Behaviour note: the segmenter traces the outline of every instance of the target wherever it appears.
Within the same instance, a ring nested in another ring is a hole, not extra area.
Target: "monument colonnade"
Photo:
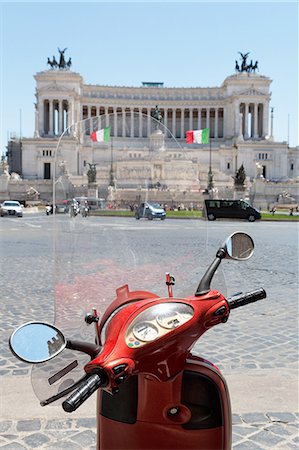
[[[94,106],[86,105],[82,107],[82,119],[90,119],[89,125],[86,128],[87,135],[90,130],[94,131],[94,127],[93,118],[104,114],[108,116],[105,126],[113,126],[113,137],[135,137],[140,138],[149,136],[150,132],[150,124],[154,109],[153,107],[101,106]],[[185,134],[187,130],[207,128],[211,128],[211,136],[215,138],[223,138],[223,121],[224,107],[205,107],[201,108],[195,107],[162,107],[160,108],[163,119],[163,124],[169,129],[168,136],[172,135],[177,138],[185,139]],[[148,122],[146,131],[142,125],[142,114],[148,116]],[[108,124],[109,116],[114,113],[114,119]],[[139,119],[139,125],[135,125]],[[121,126],[118,126],[119,122],[121,122]]]
[[[113,137],[123,137],[140,138],[150,136],[150,119],[154,111],[154,107],[137,106],[113,106],[75,105],[75,99],[45,99],[43,103],[42,120],[38,120],[35,127],[39,126],[39,134],[46,136],[56,136],[61,134],[73,123],[75,116],[75,107],[79,108],[78,116],[83,120],[87,119],[85,123],[85,135],[97,129],[98,123],[93,119],[104,114],[107,118],[104,126],[111,126]],[[185,139],[186,130],[210,128],[210,136],[215,139],[226,137],[227,133],[225,128],[228,121],[227,115],[229,114],[225,106],[199,107],[187,106],[181,107],[177,106],[168,108],[162,106],[161,111],[163,118],[163,124],[170,130],[168,134],[180,139]],[[250,101],[234,101],[234,124],[233,135],[237,136],[242,134],[245,140],[251,138],[255,139],[265,137],[268,133],[268,106],[261,102]],[[149,116],[146,129],[141,114]],[[110,120],[113,113],[114,118]]]

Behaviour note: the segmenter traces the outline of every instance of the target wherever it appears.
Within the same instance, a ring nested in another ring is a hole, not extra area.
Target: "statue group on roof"
[[[60,54],[59,62],[58,63],[54,55],[52,61],[48,56],[47,63],[53,69],[64,69],[69,70],[72,64],[71,58],[70,57],[68,61],[65,60],[64,55],[64,54],[67,49],[67,48],[60,50],[58,47],[58,50]]]
[[[235,68],[236,72],[256,72],[254,71],[258,70],[258,61],[254,61],[256,62],[254,64],[252,59],[250,63],[251,64],[247,64],[247,58],[250,53],[251,52],[244,54],[240,52],[238,52],[241,56],[241,64],[240,66],[237,60],[235,62]]]

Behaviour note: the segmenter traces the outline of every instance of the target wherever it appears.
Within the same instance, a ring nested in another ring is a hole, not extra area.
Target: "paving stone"
[[[28,447],[26,446],[24,446],[16,442],[12,442],[8,444],[1,447],[2,450],[28,450]]]
[[[48,444],[47,444],[45,448],[48,450],[81,450],[82,448],[82,446],[77,444],[73,442],[69,442],[67,441],[63,442],[59,441],[55,441]],[[86,448],[89,449],[89,447]]]
[[[269,418],[273,421],[278,421],[286,423],[294,422],[297,420],[295,415],[290,413],[269,412],[268,415]]]
[[[50,440],[49,437],[44,434],[40,433],[35,433],[33,434],[32,434],[23,438],[23,441],[32,448],[36,448],[44,444]]]
[[[274,424],[268,425],[265,428],[265,429],[270,431],[273,433],[283,436],[290,436],[292,435],[294,430],[291,430],[287,428],[281,424],[277,423],[272,423]]]
[[[233,432],[232,435],[232,443],[234,444],[239,442],[243,440],[244,438],[244,437],[237,434]]]
[[[260,413],[246,413],[241,415],[242,419],[247,423],[265,423],[269,420],[264,414]]]
[[[90,445],[94,445],[96,441],[96,433],[90,430],[86,430],[77,434],[72,437],[72,441],[73,441],[83,446],[89,447]]]
[[[18,436],[14,434],[2,434],[2,437],[8,440],[14,440],[18,438]]]
[[[254,443],[250,441],[245,441],[233,446],[233,450],[263,450],[263,447],[260,446],[255,443]]]
[[[11,421],[1,421],[0,424],[0,432],[4,432],[8,431],[11,427],[13,422]]]
[[[236,414],[232,414],[232,422],[233,426],[235,424],[243,423],[242,422],[241,416],[240,416]]]
[[[29,372],[28,371],[27,369],[15,369],[12,371],[12,375],[17,375],[22,376],[20,375],[25,375]]]
[[[284,439],[268,431],[263,430],[254,435],[250,437],[250,441],[251,440],[260,444],[264,444],[269,446],[269,448],[271,448],[275,445],[283,441]]]
[[[72,420],[70,419],[62,420],[58,420],[52,419],[54,420],[49,420],[46,425],[46,429],[67,429],[71,428],[72,424]]]
[[[96,418],[83,418],[81,419],[77,419],[76,422],[76,427],[94,428],[96,427]]]
[[[51,430],[47,431],[47,436],[48,436],[54,439],[59,439],[63,440],[68,439],[74,435],[76,431],[74,430],[57,430],[53,431]]]
[[[18,421],[17,426],[17,431],[35,431],[40,430],[41,426],[41,421],[37,419],[35,420],[28,420]]]
[[[234,432],[242,436],[247,436],[257,431],[255,427],[251,427],[247,425],[248,426],[241,426],[237,425],[233,427]]]

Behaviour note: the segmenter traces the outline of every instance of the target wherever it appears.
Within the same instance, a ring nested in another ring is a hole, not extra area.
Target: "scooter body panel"
[[[121,386],[119,393],[113,396],[109,392],[102,391],[98,393],[98,450],[143,450],[147,449],[156,450],[193,450],[197,449],[214,450],[231,450],[231,419],[230,400],[225,381],[218,369],[210,363],[198,357],[190,355],[182,372],[172,379],[162,382],[143,373],[133,377]]]

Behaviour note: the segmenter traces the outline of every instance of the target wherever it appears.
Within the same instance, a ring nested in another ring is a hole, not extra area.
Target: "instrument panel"
[[[192,318],[194,314],[194,310],[191,306],[184,303],[172,302],[165,302],[166,303],[161,303],[148,308],[137,316],[128,328],[125,337],[126,344],[131,348],[137,348],[145,345],[165,335],[184,324]]]

